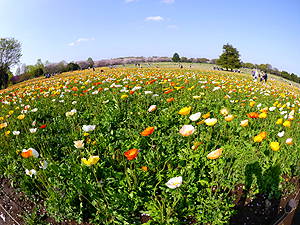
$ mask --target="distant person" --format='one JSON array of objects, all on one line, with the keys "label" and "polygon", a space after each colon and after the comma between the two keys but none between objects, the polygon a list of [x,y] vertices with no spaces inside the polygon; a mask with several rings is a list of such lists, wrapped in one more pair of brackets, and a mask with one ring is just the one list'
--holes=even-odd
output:
[{"label": "distant person", "polygon": [[256,82],[257,82],[258,77],[258,73],[259,74],[257,70],[256,70],[253,77],[253,81]]},{"label": "distant person", "polygon": [[262,75],[262,74],[263,73],[259,72],[258,77],[258,81],[261,82],[262,82],[262,78],[263,80]]},{"label": "distant person", "polygon": [[263,78],[263,79],[266,84],[268,77],[267,73],[264,73]]}]

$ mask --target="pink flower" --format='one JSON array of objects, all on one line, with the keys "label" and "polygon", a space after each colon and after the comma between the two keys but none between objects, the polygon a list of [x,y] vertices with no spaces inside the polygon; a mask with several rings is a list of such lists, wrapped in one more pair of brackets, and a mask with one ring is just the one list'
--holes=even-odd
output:
[{"label": "pink flower", "polygon": [[195,130],[194,126],[190,125],[184,125],[179,131],[179,133],[183,136],[189,136],[193,134]]}]

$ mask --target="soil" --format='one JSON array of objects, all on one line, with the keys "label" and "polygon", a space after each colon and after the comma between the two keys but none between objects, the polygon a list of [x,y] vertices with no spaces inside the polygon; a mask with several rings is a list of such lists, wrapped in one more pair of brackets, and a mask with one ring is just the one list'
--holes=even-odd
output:
[{"label": "soil", "polygon": [[[230,224],[235,225],[274,225],[291,224],[299,225],[300,221],[298,217],[300,218],[300,215],[296,215],[292,224],[292,221],[295,211],[288,205],[293,205],[298,203],[300,197],[299,190],[300,190],[299,179],[293,178],[288,181],[296,185],[296,192],[288,195],[283,193],[280,199],[268,199],[266,194],[257,194],[254,198],[250,199],[246,198],[247,194],[244,189],[242,184],[236,186],[235,190],[231,193],[236,196],[235,207],[237,213],[230,219]],[[300,210],[297,211],[300,213]]]},{"label": "soil", "polygon": [[0,179],[0,188],[1,186],[0,193],[0,224],[7,225],[23,224],[24,222],[21,216],[27,213],[30,213],[34,207],[34,204],[33,204],[25,198],[25,196],[21,193],[16,192],[11,186],[8,180],[6,179]]},{"label": "soil", "polygon": [[[25,196],[22,192],[18,192],[15,188],[12,187],[8,179],[0,179],[0,225],[25,225],[23,217],[24,216],[32,213],[36,205],[31,201],[25,197]],[[40,214],[40,218],[47,224],[56,225],[78,225],[78,223],[71,221],[61,222],[57,222],[52,218],[48,216],[45,209],[41,209],[36,213]],[[89,225],[88,223],[84,223],[80,225]],[[39,207],[42,208],[44,207]]]},{"label": "soil", "polygon": [[[248,199],[244,197],[248,195],[244,190],[244,186],[240,183],[231,193],[236,196],[235,207],[237,214],[232,217],[229,224],[236,225],[272,225],[281,217],[285,217],[286,206],[294,197],[298,201],[300,197],[299,191],[297,196],[294,194],[282,198],[278,200],[275,199],[269,200],[266,195],[260,194],[256,195],[254,199]],[[0,225],[23,225],[24,223],[23,216],[32,213],[35,207],[35,204],[25,197],[24,193],[18,191],[12,187],[8,179],[0,179]],[[39,210],[40,217],[46,224],[57,225],[78,225],[78,223],[71,221],[57,223],[54,219],[47,215],[46,210]],[[299,207],[294,218],[293,224],[298,225],[300,224],[300,207]],[[148,215],[144,214],[140,216],[141,223],[145,223],[152,218]],[[198,224],[194,218],[187,218],[187,224]],[[290,180],[298,184],[297,192],[299,189],[299,180]],[[284,224],[291,224],[292,216],[289,223],[284,222]],[[81,225],[88,225],[86,222]],[[275,224],[283,224],[282,222]]]}]

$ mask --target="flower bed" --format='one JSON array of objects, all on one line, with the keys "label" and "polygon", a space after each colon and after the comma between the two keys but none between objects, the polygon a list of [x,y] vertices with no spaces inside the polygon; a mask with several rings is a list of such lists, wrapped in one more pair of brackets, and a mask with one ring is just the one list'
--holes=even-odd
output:
[{"label": "flower bed", "polygon": [[271,202],[293,193],[296,189],[296,182],[291,182],[292,178],[299,176],[299,139],[300,135],[299,116],[299,90],[293,90],[274,80],[265,85],[252,82],[250,77],[244,75],[220,72],[204,72],[191,70],[159,69],[111,69],[103,72],[87,70],[64,74],[51,79],[39,79],[18,85],[1,93],[0,134],[1,152],[3,156],[0,160],[0,170],[4,177],[12,179],[32,199],[37,196],[44,200],[47,211],[56,221],[73,220],[95,224],[137,224],[144,222],[151,224],[179,224],[183,223],[220,224],[228,223],[237,213],[234,202],[237,196],[234,192],[239,184],[244,194],[243,198],[253,200],[259,195]]}]

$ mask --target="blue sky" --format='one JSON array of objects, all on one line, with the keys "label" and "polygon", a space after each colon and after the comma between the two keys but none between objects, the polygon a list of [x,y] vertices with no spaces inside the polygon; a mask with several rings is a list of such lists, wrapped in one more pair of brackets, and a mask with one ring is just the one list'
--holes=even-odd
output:
[{"label": "blue sky", "polygon": [[21,63],[34,64],[39,57],[44,61],[57,62],[62,60],[71,61],[83,60],[91,57],[95,60],[125,56],[172,56],[174,52],[178,52],[180,56],[216,58],[221,54],[223,44],[230,43],[240,51],[243,62],[268,63],[281,70],[286,70],[300,75],[300,0],[243,0],[119,0],[0,0],[0,37],[13,37],[21,41],[23,53]]}]

